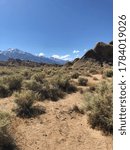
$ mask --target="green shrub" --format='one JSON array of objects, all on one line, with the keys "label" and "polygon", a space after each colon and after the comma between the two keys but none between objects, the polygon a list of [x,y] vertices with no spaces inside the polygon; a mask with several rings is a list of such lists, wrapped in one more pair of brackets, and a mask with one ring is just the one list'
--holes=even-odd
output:
[{"label": "green shrub", "polygon": [[26,80],[28,81],[24,81],[22,85],[23,89],[27,90],[31,90],[35,92],[39,92],[42,88],[42,84],[39,84],[41,83],[34,81],[36,80]]},{"label": "green shrub", "polygon": [[23,89],[28,90],[29,90],[33,91],[37,100],[41,100],[41,101],[46,99],[57,100],[59,99],[57,98],[62,98],[64,95],[63,91],[60,89],[59,88],[56,84],[56,86],[51,84],[52,83],[48,83],[48,81],[44,81],[46,82],[43,84],[40,83],[35,81],[36,80],[30,80],[28,81],[24,81],[23,84]]},{"label": "green shrub", "polygon": [[13,138],[9,132],[8,127],[10,123],[10,118],[9,114],[2,112],[0,112],[0,150],[11,150],[15,149],[16,150],[16,146]]},{"label": "green shrub", "polygon": [[62,76],[56,76],[58,77],[54,78],[53,83],[53,85],[62,91],[67,93],[71,93],[77,91],[77,89],[75,85],[70,82],[70,78],[64,76],[60,77]]},{"label": "green shrub", "polygon": [[92,75],[97,74],[99,73],[96,69],[95,67],[95,69],[91,68],[89,71],[89,73],[94,74]]},{"label": "green shrub", "polygon": [[78,81],[79,85],[84,86],[86,86],[88,82],[88,79],[83,78],[79,78]]},{"label": "green shrub", "polygon": [[42,91],[37,92],[36,95],[35,94],[37,100],[43,100],[47,99],[51,100],[56,101],[60,98],[63,98],[65,94],[63,91],[56,86],[52,85],[51,85],[47,87],[44,87],[40,90]]},{"label": "green shrub", "polygon": [[46,99],[49,99],[50,97],[50,93],[49,95],[50,89],[50,87],[43,86],[41,89],[36,91],[35,95],[36,99],[42,101]]},{"label": "green shrub", "polygon": [[49,90],[49,98],[54,101],[56,101],[60,98],[63,98],[65,94],[63,94],[65,93],[61,91],[61,89],[56,88],[58,87],[52,86]]},{"label": "green shrub", "polygon": [[111,69],[107,70],[106,70],[104,74],[106,77],[112,77],[113,75],[113,70]]},{"label": "green shrub", "polygon": [[5,69],[1,70],[0,71],[0,75],[2,76],[9,75],[13,74],[13,72],[9,70]]},{"label": "green shrub", "polygon": [[106,133],[112,133],[113,131],[113,121],[112,117],[113,111],[112,92],[112,83],[102,82],[103,83],[99,84],[93,93],[88,91],[86,92],[85,97],[85,107],[87,111],[89,118],[89,123],[91,124],[92,128],[96,128],[100,129]]},{"label": "green shrub", "polygon": [[92,75],[87,71],[88,72],[84,72],[84,75],[88,77],[92,77]]},{"label": "green shrub", "polygon": [[23,79],[29,80],[31,78],[32,74],[33,73],[29,70],[25,70],[21,72],[21,75],[25,78]]},{"label": "green shrub", "polygon": [[10,92],[7,87],[8,86],[6,86],[2,84],[0,86],[0,97],[3,98],[8,97],[10,93]]},{"label": "green shrub", "polygon": [[78,78],[80,74],[76,72],[72,74],[71,77],[75,79],[77,79]]},{"label": "green shrub", "polygon": [[32,114],[32,107],[34,103],[35,97],[34,93],[32,91],[26,90],[27,91],[23,91],[20,93],[16,93],[15,97],[16,96],[15,102],[17,105],[17,109],[16,107],[15,111],[18,116],[26,117],[26,116],[30,117]]},{"label": "green shrub", "polygon": [[30,80],[28,81],[24,81],[23,84],[23,89],[25,90],[29,90],[33,91],[35,95],[37,100],[41,100],[50,99],[50,87],[48,81],[47,81],[43,84],[40,83],[34,80]]},{"label": "green shrub", "polygon": [[40,83],[44,83],[45,78],[45,74],[43,73],[38,73],[34,74],[31,78],[31,79],[36,81]]},{"label": "green shrub", "polygon": [[7,77],[3,77],[3,83],[5,83],[8,87],[9,90],[12,91],[20,90],[21,88],[22,83],[21,85],[22,81],[22,77],[20,76],[9,76]]},{"label": "green shrub", "polygon": [[[10,118],[9,114],[8,114],[4,112],[1,112],[0,110],[0,129],[1,129],[4,127],[6,127],[10,122]],[[0,130],[0,131],[1,131],[1,130]]]}]

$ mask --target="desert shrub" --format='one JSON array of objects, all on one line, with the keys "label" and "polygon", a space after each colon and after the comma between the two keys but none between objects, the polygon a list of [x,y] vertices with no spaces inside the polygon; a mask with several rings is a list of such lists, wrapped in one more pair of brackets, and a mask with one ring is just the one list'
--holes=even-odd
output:
[{"label": "desert shrub", "polygon": [[23,89],[27,90],[31,90],[35,92],[37,92],[41,90],[42,88],[42,84],[39,84],[41,83],[34,81],[36,80],[26,80],[28,81],[24,81],[22,85]]},{"label": "desert shrub", "polygon": [[73,79],[77,79],[78,78],[80,74],[76,72],[71,75],[71,76]]},{"label": "desert shrub", "polygon": [[25,70],[21,72],[21,75],[25,78],[23,79],[29,80],[31,78],[32,74],[33,73],[29,70]]},{"label": "desert shrub", "polygon": [[113,70],[111,69],[109,69],[105,71],[104,75],[107,77],[112,77],[113,75]]},{"label": "desert shrub", "polygon": [[45,78],[45,74],[43,73],[38,73],[34,74],[31,78],[31,79],[41,83],[44,83]]},{"label": "desert shrub", "polygon": [[95,68],[91,68],[89,71],[89,73],[94,74],[98,74],[99,72],[95,69],[97,68],[93,69]]},{"label": "desert shrub", "polygon": [[7,87],[6,85],[0,84],[0,96],[1,98],[5,98],[5,97],[9,96],[10,92]]},{"label": "desert shrub", "polygon": [[27,117],[25,116],[30,117],[32,114],[32,107],[34,103],[35,97],[34,93],[32,91],[28,90],[24,91],[20,92],[22,93],[16,93],[15,96],[16,97],[15,102],[17,105],[16,109],[15,110],[15,111],[18,116]]},{"label": "desert shrub", "polygon": [[71,93],[77,91],[77,89],[75,85],[70,82],[70,78],[69,78],[65,76],[64,76],[60,77],[62,76],[58,76],[55,78],[54,79],[52,84],[56,87],[62,91],[67,93]]},{"label": "desert shrub", "polygon": [[21,88],[22,83],[21,85],[22,81],[22,77],[20,76],[9,76],[7,77],[3,77],[3,84],[4,82],[6,86],[7,85],[9,90],[12,91],[20,90]]},{"label": "desert shrub", "polygon": [[28,90],[29,90],[33,91],[37,100],[41,100],[41,101],[46,99],[57,100],[59,99],[57,98],[62,98],[64,94],[62,90],[61,92],[61,89],[58,88],[58,86],[53,85],[47,81],[43,84],[40,83],[35,81],[36,80],[30,80],[28,81],[24,81],[23,85],[23,89]]},{"label": "desert shrub", "polygon": [[50,87],[48,86],[43,86],[41,89],[36,91],[35,95],[36,99],[42,101],[46,99],[50,99]]},{"label": "desert shrub", "polygon": [[93,80],[98,80],[98,78],[97,77],[93,77]]},{"label": "desert shrub", "polygon": [[[2,127],[6,127],[10,122],[10,117],[8,113],[2,112],[0,110],[0,131],[1,131]],[[0,133],[1,133],[1,132],[0,132]]]},{"label": "desert shrub", "polygon": [[49,68],[46,72],[47,75],[50,75],[52,72],[51,68],[50,70]]},{"label": "desert shrub", "polygon": [[37,91],[35,95],[37,100],[41,100],[41,101],[46,99],[50,99],[51,100],[56,101],[60,98],[63,98],[65,94],[63,91],[56,86],[52,85],[48,86],[43,86],[41,90],[38,92]]},{"label": "desert shrub", "polygon": [[68,70],[72,70],[72,67],[68,67]]},{"label": "desert shrub", "polygon": [[87,71],[88,72],[84,72],[84,75],[88,77],[92,77],[92,75]]},{"label": "desert shrub", "polygon": [[89,86],[89,87],[88,91],[93,92],[97,89],[96,88],[95,86]]},{"label": "desert shrub", "polygon": [[33,91],[35,95],[37,100],[43,100],[51,98],[50,97],[50,87],[48,81],[46,81],[44,82],[46,83],[42,84],[34,80],[30,80],[28,81],[24,81],[23,84],[23,89],[25,90],[29,90]]},{"label": "desert shrub", "polygon": [[62,90],[57,87],[53,86],[49,89],[49,98],[54,101],[56,101],[60,98],[63,98],[65,94],[64,93]]},{"label": "desert shrub", "polygon": [[14,73],[13,72],[7,69],[2,69],[4,70],[0,70],[0,75],[2,76],[6,75],[10,75]]},{"label": "desert shrub", "polygon": [[113,121],[112,116],[113,110],[112,93],[112,83],[102,82],[102,83],[98,85],[93,93],[88,91],[86,92],[85,97],[85,108],[87,111],[89,118],[89,123],[91,124],[92,128],[97,128],[102,130],[103,132],[108,133],[112,133],[113,129]]},{"label": "desert shrub", "polygon": [[84,86],[86,86],[88,82],[88,79],[83,78],[79,78],[78,81],[79,85]]},{"label": "desert shrub", "polygon": [[15,149],[16,150],[17,149],[13,138],[9,132],[8,127],[10,123],[10,119],[9,114],[2,112],[0,112],[0,150],[14,150]]}]

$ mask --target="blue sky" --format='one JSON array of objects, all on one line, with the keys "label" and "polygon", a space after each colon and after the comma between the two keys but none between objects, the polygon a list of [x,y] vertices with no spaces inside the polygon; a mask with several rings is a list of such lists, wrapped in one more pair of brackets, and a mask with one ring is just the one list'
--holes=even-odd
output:
[{"label": "blue sky", "polygon": [[10,48],[17,48],[34,54],[38,54],[42,55],[43,54],[48,57],[53,56],[64,59],[73,59],[78,56],[81,56],[86,52],[84,51],[94,47],[95,44],[99,41],[108,42],[112,40],[112,19],[113,21],[112,14],[112,0],[0,0],[0,49],[3,50]]}]

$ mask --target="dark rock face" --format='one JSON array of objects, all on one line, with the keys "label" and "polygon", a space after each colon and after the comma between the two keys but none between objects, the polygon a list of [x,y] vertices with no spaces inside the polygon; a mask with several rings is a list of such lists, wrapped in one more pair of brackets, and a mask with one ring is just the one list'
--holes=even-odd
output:
[{"label": "dark rock face", "polygon": [[113,45],[113,41],[112,41],[110,42],[108,43],[112,45]]},{"label": "dark rock face", "polygon": [[77,59],[74,59],[73,63],[72,61],[73,64],[80,60],[80,58],[76,58]]},{"label": "dark rock face", "polygon": [[93,59],[97,59],[97,56],[96,52],[92,49],[91,49],[87,51],[86,54],[80,59],[85,60],[90,58]]},{"label": "dark rock face", "polygon": [[97,61],[104,62],[111,62],[112,64],[113,60],[113,46],[111,41],[111,44],[107,44],[102,42],[100,42],[96,44],[95,48],[88,51],[86,53],[81,59],[82,60],[86,60],[93,59]]}]

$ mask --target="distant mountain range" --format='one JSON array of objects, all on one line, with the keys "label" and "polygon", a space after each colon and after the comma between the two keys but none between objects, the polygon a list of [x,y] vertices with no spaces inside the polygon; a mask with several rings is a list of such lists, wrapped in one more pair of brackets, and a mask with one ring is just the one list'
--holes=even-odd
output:
[{"label": "distant mountain range", "polygon": [[52,57],[48,58],[48,57],[41,56],[37,56],[27,52],[17,49],[14,49],[10,48],[4,51],[1,51],[0,49],[0,61],[8,61],[8,59],[14,59],[27,60],[40,63],[55,64],[63,65],[64,64],[68,62],[68,61],[63,60]]}]

